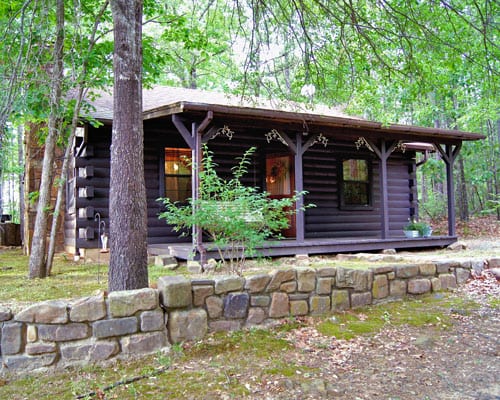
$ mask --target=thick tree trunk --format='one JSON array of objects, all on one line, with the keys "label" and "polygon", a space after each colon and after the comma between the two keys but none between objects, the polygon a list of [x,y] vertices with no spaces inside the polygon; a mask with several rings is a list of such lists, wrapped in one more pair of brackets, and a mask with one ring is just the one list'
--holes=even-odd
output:
[{"label": "thick tree trunk", "polygon": [[59,110],[62,90],[63,68],[64,22],[64,0],[57,0],[57,8],[56,12],[57,24],[57,32],[56,41],[54,45],[54,65],[52,71],[52,76],[50,102],[50,111],[48,125],[48,133],[46,138],[42,168],[42,172],[36,216],[29,263],[29,278],[42,278],[46,277],[46,238],[49,212],[50,208],[51,189],[54,171],[54,163],[56,143],[59,133]]},{"label": "thick tree trunk", "polygon": [[110,200],[110,261],[108,285],[110,291],[142,288],[148,286],[147,261],[147,209],[144,176],[143,151],[142,96],[142,0],[116,0],[111,2],[114,25],[115,48],[114,53],[114,110],[111,153]]}]

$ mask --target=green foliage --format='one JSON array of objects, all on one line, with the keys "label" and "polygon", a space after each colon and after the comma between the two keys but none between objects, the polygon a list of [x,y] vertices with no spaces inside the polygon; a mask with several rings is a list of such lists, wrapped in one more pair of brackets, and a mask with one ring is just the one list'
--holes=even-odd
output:
[{"label": "green foliage", "polygon": [[430,235],[431,231],[431,229],[430,225],[425,222],[421,222],[417,221],[413,218],[410,218],[408,222],[403,228],[404,231],[418,231],[420,237],[426,237]]},{"label": "green foliage", "polygon": [[195,226],[199,227],[204,233],[208,235],[224,263],[229,261],[229,270],[233,273],[241,274],[247,256],[253,256],[257,255],[258,248],[263,245],[265,240],[271,237],[280,238],[280,231],[288,227],[289,221],[289,216],[295,213],[295,201],[306,193],[296,193],[292,198],[270,199],[268,193],[259,191],[255,186],[245,186],[242,182],[242,178],[246,173],[252,157],[256,149],[251,147],[239,160],[238,164],[232,168],[232,178],[228,180],[223,179],[217,174],[216,165],[213,160],[213,153],[205,146],[203,150],[204,156],[199,173],[200,181],[199,199],[190,199],[187,205],[172,202],[168,198],[162,199],[166,210],[160,214],[160,218],[165,219],[167,223],[173,225],[175,230],[184,234]]},{"label": "green foliage", "polygon": [[421,201],[419,204],[419,209],[421,213],[426,215],[430,220],[435,220],[443,218],[447,216],[447,202],[446,195],[442,193],[436,192],[427,192],[428,197],[426,201]]}]

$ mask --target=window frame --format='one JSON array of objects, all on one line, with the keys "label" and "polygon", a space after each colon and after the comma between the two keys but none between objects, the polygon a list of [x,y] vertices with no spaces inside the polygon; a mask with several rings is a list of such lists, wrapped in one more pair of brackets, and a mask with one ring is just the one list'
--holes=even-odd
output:
[{"label": "window frame", "polygon": [[[184,147],[164,146],[161,151],[160,164],[159,178],[160,182],[159,189],[161,198],[168,198],[167,193],[167,188],[166,181],[167,177],[187,177],[188,174],[168,174],[165,168],[167,149],[176,150],[187,151],[191,152],[190,158],[192,158],[192,151],[189,147]],[[192,197],[192,187],[190,189],[191,194],[184,200],[176,200],[181,203],[186,203],[190,197]],[[190,180],[192,185],[192,172],[189,175]]]},{"label": "window frame", "polygon": [[[373,169],[372,158],[355,155],[344,155],[339,160],[339,173],[338,177],[339,189],[339,208],[342,210],[352,210],[354,211],[365,210],[369,211],[374,209],[373,200]],[[344,184],[349,182],[356,183],[363,183],[367,185],[367,194],[368,200],[367,204],[346,204],[344,193]],[[344,180],[344,162],[350,160],[361,160],[366,162],[368,177],[368,181]]]}]

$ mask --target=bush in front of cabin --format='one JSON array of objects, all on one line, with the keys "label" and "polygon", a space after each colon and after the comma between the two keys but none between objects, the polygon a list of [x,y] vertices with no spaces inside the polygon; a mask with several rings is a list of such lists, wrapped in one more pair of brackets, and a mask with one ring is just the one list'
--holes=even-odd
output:
[{"label": "bush in front of cabin", "polygon": [[230,273],[241,274],[247,256],[257,256],[259,249],[268,238],[281,239],[280,231],[289,227],[289,216],[296,213],[295,202],[306,192],[297,192],[289,198],[271,199],[267,192],[259,192],[258,188],[244,185],[241,180],[248,171],[248,167],[251,163],[251,159],[256,150],[254,147],[247,150],[242,157],[238,158],[238,164],[232,168],[232,178],[227,180],[220,177],[216,170],[217,165],[213,160],[213,153],[204,145],[202,163],[199,173],[200,184],[199,189],[199,199],[188,199],[187,203],[172,202],[168,197],[161,199],[165,207],[165,211],[161,213],[159,217],[166,220],[167,224],[173,225],[175,231],[185,235],[195,226],[199,227],[208,237],[211,245],[217,250],[223,266],[228,267]]}]

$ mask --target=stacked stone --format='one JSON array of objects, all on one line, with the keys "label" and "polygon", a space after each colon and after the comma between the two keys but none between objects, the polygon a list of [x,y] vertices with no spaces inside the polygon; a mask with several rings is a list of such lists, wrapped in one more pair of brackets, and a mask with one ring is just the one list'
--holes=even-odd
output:
[{"label": "stacked stone", "polygon": [[[33,370],[54,365],[60,366],[103,361],[116,356],[149,353],[162,348],[167,344],[165,314],[159,306],[159,298],[158,291],[148,288],[137,290],[112,292],[106,300],[103,292],[95,296],[78,299],[70,303],[62,300],[48,301],[31,306],[2,323],[1,336],[1,354],[4,366],[8,370]],[[2,311],[0,317],[6,319]]]},{"label": "stacked stone", "polygon": [[327,267],[316,269],[304,267],[277,270],[270,274],[260,274],[245,278],[237,276],[221,276],[213,279],[191,280],[181,276],[160,277],[157,289],[145,289],[110,293],[106,299],[103,293],[69,302],[57,300],[35,304],[15,315],[9,310],[0,309],[0,357],[4,370],[33,370],[45,367],[99,362],[113,358],[154,352],[172,343],[202,339],[208,331],[234,330],[266,323],[283,317],[325,314],[368,305],[392,298],[401,298],[408,295],[418,295],[435,291],[453,289],[470,278],[471,269],[478,270],[483,269],[483,262],[469,261],[457,262],[451,261],[377,267],[365,270],[340,267]]}]

